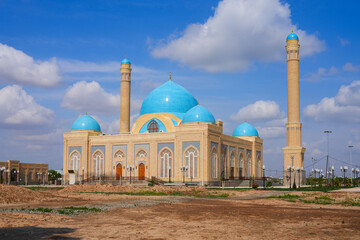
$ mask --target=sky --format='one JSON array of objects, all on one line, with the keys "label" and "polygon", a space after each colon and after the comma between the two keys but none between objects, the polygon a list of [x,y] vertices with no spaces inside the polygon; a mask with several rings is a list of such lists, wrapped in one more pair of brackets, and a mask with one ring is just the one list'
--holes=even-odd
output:
[{"label": "sky", "polygon": [[86,112],[98,120],[104,133],[115,134],[119,132],[120,99],[120,62],[126,55],[132,63],[131,122],[137,119],[142,102],[149,92],[169,79],[169,71],[174,81],[188,89],[203,106],[212,112],[215,118],[224,122],[224,133],[230,135],[237,126],[245,121],[255,126],[264,142],[263,159],[269,176],[279,174],[283,167],[283,148],[286,144],[285,124],[287,120],[286,59],[285,52],[286,36],[293,30],[300,37],[300,73],[301,119],[303,126],[303,144],[306,148],[305,167],[308,171],[312,168],[325,169],[325,157],[327,153],[327,137],[323,131],[330,130],[329,140],[330,165],[334,165],[338,175],[340,166],[360,166],[360,72],[359,17],[360,3],[355,1],[320,0],[316,1],[274,0],[194,0],[171,1],[165,0],[149,1],[145,0],[129,1],[31,1],[0,1],[0,161],[17,160],[24,162],[48,163],[50,169],[61,169],[63,156],[62,134],[69,131],[73,122]]}]

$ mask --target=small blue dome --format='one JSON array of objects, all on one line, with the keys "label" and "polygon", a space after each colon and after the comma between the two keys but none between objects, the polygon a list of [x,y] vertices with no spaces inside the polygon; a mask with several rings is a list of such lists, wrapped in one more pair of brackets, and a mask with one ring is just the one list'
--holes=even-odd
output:
[{"label": "small blue dome", "polygon": [[89,130],[102,132],[100,126],[96,120],[90,116],[88,115],[83,115],[74,122],[71,128],[72,132],[74,130]]},{"label": "small blue dome", "polygon": [[183,123],[202,122],[215,123],[215,119],[213,115],[205,108],[199,105],[197,105],[189,110],[184,116],[182,122]]},{"label": "small blue dome", "polygon": [[[176,83],[172,81],[167,81],[167,82],[158,87],[151,92],[145,99],[142,104],[141,110],[140,111],[140,115],[152,113],[159,113],[164,112],[169,113],[185,113],[193,107],[198,105],[198,101],[184,88]],[[177,115],[183,115],[179,114]]]},{"label": "small blue dome", "polygon": [[121,63],[122,64],[129,64],[130,65],[131,64],[130,60],[129,60],[126,58],[122,60]]},{"label": "small blue dome", "polygon": [[292,32],[293,33],[290,33],[287,37],[286,41],[290,40],[291,39],[295,39],[299,40],[298,36],[296,35],[298,34],[296,34]]},{"label": "small blue dome", "polygon": [[234,137],[249,136],[254,136],[259,137],[258,131],[250,124],[246,122],[245,122],[241,124],[234,130],[233,135]]}]

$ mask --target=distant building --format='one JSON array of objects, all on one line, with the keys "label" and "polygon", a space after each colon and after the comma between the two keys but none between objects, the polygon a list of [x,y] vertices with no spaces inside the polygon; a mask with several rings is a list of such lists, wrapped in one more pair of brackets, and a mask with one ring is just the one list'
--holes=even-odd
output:
[{"label": "distant building", "polygon": [[19,184],[26,184],[24,185],[48,183],[48,164],[23,163],[19,161],[15,160],[9,160],[6,162],[0,162],[0,183]]},{"label": "distant building", "polygon": [[214,116],[204,107],[184,88],[171,79],[155,89],[146,97],[141,108],[140,115],[130,130],[130,112],[131,64],[128,59],[123,59],[120,70],[121,77],[120,133],[116,135],[107,135],[102,133],[101,128],[97,121],[88,115],[84,115],[75,121],[70,131],[64,134],[64,143],[63,166],[65,183],[72,183],[90,179],[97,180],[111,179],[118,180],[122,177],[127,177],[131,175],[139,179],[149,179],[153,177],[166,181],[181,182],[186,181],[201,185],[219,185],[222,179],[232,179],[241,177],[262,177],[263,155],[263,141],[259,136],[257,130],[247,122],[241,124],[235,129],[232,136],[223,134],[223,122],[215,120]]}]

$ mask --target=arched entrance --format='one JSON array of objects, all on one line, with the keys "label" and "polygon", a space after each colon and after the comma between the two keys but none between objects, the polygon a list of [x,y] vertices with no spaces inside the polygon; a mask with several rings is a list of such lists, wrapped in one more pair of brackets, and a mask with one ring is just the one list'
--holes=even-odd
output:
[{"label": "arched entrance", "polygon": [[120,180],[120,178],[122,175],[122,164],[120,163],[119,162],[116,166],[116,180]]},{"label": "arched entrance", "polygon": [[12,169],[11,172],[11,177],[10,175],[11,181],[17,181],[17,170],[16,169]]},{"label": "arched entrance", "polygon": [[144,180],[145,178],[145,165],[144,163],[140,163],[138,167],[139,171],[138,176],[139,176],[139,180]]}]

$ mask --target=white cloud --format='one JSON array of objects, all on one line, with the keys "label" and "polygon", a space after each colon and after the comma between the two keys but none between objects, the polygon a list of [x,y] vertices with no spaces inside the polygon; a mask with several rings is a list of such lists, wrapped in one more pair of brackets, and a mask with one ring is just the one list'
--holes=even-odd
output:
[{"label": "white cloud", "polygon": [[343,67],[342,69],[345,71],[352,72],[358,72],[360,70],[360,66],[358,64],[357,66],[352,64],[353,63],[348,62],[350,63],[346,63]]},{"label": "white cloud", "polygon": [[91,82],[81,81],[76,83],[72,86],[66,90],[61,106],[70,109],[79,111],[83,113],[87,112],[94,113],[106,113],[111,114],[115,112],[116,113],[120,111],[120,95],[116,95],[106,92],[100,85],[100,84],[94,81]]},{"label": "white cloud", "polygon": [[264,101],[260,100],[252,104],[250,104],[240,109],[237,114],[233,115],[230,116],[230,119],[234,121],[251,121],[256,122],[260,121],[273,119],[277,118],[281,115],[280,110],[279,106],[276,102],[272,101]]},{"label": "white cloud", "polygon": [[48,61],[43,61],[35,60],[30,56],[21,51],[14,49],[14,48],[0,43],[0,81],[7,83],[12,83],[44,87],[53,87],[62,84],[62,78],[60,75],[60,71],[55,58]]},{"label": "white cloud", "polygon": [[336,96],[335,97],[336,102],[343,105],[352,106],[356,106],[360,107],[360,81],[354,81],[349,85],[345,86],[341,86]]},{"label": "white cloud", "polygon": [[11,85],[4,88],[0,90],[0,128],[19,128],[39,126],[45,125],[51,123],[54,119],[54,115],[53,111],[42,106],[36,103],[33,97],[27,94],[20,86],[16,85]]},{"label": "white cloud", "polygon": [[325,97],[317,104],[308,105],[304,110],[305,115],[312,118],[317,121],[337,121],[356,122],[360,122],[360,81],[355,81],[347,86],[341,86],[336,96],[331,98]]},{"label": "white cloud", "polygon": [[121,63],[119,62],[105,62],[101,63],[89,62],[77,60],[70,59],[66,60],[62,59],[63,60],[58,60],[58,63],[62,72],[70,73],[74,73],[95,72],[114,72],[118,71],[120,72],[120,67]]},{"label": "white cloud", "polygon": [[[243,72],[248,70],[249,66],[256,62],[282,61],[285,57],[285,51],[284,46],[286,37],[289,33],[292,25],[290,9],[288,4],[283,4],[278,0],[224,0],[218,4],[213,16],[209,17],[204,24],[197,23],[189,25],[185,30],[182,35],[176,38],[170,38],[166,44],[156,46],[151,53],[155,58],[167,58],[178,61],[185,65],[210,72]],[[299,35],[301,47],[301,52],[302,56],[308,56],[321,51],[325,50],[325,43],[321,41],[314,35],[305,33],[307,32],[298,28],[294,31]]]},{"label": "white cloud", "polygon": [[311,73],[309,77],[308,76],[307,81],[313,82],[317,82],[323,80],[324,80],[325,77],[331,76],[335,74],[339,73],[339,70],[335,67],[333,66],[328,69],[330,70],[328,70],[325,68],[320,67],[316,73]]},{"label": "white cloud", "polygon": [[286,135],[286,130],[285,126],[279,127],[275,127],[276,126],[272,127],[263,127],[257,128],[259,132],[260,137],[265,139],[268,138],[277,138],[282,137]]},{"label": "white cloud", "polygon": [[342,38],[340,37],[338,37],[338,39],[342,47],[343,46],[350,45],[350,41]]},{"label": "white cloud", "polygon": [[[76,110],[82,113],[88,112],[91,113],[103,113],[111,115],[115,113],[115,114],[119,114],[120,110],[120,94],[114,94],[106,92],[100,85],[98,82],[93,81],[91,82],[81,81],[76,83],[72,86],[66,90],[61,106],[69,109]],[[141,107],[142,101],[138,99],[132,98],[131,101],[131,111],[139,111]]]}]

